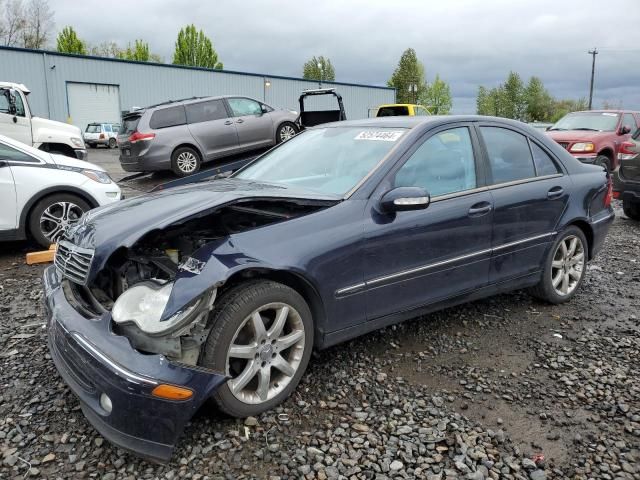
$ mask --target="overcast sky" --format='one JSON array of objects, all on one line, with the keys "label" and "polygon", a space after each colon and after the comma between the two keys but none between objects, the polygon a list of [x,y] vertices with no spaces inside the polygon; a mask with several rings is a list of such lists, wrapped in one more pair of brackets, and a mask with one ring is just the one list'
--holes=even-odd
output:
[{"label": "overcast sky", "polygon": [[412,0],[226,0],[204,1],[146,0],[81,1],[49,0],[55,14],[56,30],[71,24],[82,38],[92,43],[114,41],[123,45],[139,37],[148,41],[152,50],[170,63],[177,34],[182,26],[193,23],[211,38],[225,69],[301,77],[303,63],[314,55],[329,56],[335,68],[337,81],[384,85],[392,73],[403,51],[409,47],[414,48],[425,67],[428,82],[438,73],[452,87],[454,113],[474,113],[478,85],[495,86],[504,80],[510,70],[517,71],[525,80],[532,75],[539,76],[553,95],[562,98],[588,97],[591,57],[586,51],[597,46],[594,107],[601,107],[603,101],[622,103],[624,107],[640,110],[640,0]]}]

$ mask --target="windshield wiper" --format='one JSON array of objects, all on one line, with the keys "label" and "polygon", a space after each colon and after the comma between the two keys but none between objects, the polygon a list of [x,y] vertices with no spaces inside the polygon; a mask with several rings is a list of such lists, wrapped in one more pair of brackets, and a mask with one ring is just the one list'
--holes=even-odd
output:
[{"label": "windshield wiper", "polygon": [[550,127],[549,131],[555,131],[566,130],[566,129],[555,127],[551,128]]},{"label": "windshield wiper", "polygon": [[585,127],[577,127],[579,128],[574,128],[574,130],[595,131],[600,131],[597,129]]}]

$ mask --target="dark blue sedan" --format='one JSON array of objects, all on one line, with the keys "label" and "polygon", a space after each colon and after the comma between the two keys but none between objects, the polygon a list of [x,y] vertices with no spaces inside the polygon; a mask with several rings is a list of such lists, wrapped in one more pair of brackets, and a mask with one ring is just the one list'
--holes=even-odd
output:
[{"label": "dark blue sedan", "polygon": [[611,183],[603,168],[580,163],[554,142],[522,123],[489,117],[451,116],[350,121],[312,128],[268,152],[230,178],[184,186],[131,199],[87,213],[60,241],[54,264],[44,274],[51,354],[59,372],[77,396],[88,419],[109,441],[146,457],[167,460],[186,422],[205,401],[212,398],[223,412],[240,417],[258,414],[281,403],[296,388],[313,351],[428,312],[502,292],[528,287],[535,296],[555,304],[572,299],[584,279],[587,264],[602,246],[614,214],[611,205]]}]

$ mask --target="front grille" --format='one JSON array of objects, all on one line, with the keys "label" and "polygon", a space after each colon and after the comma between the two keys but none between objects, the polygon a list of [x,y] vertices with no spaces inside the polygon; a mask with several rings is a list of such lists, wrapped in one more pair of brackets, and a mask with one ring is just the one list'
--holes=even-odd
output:
[{"label": "front grille", "polygon": [[567,149],[568,149],[569,146],[569,142],[557,142],[562,148]]},{"label": "front grille", "polygon": [[58,244],[57,251],[54,260],[54,264],[64,277],[76,283],[85,285],[93,257],[93,250],[79,247],[65,240],[60,240]]},{"label": "front grille", "polygon": [[53,320],[49,330],[50,344],[55,353],[57,358],[63,363],[65,370],[78,385],[84,390],[89,393],[95,393],[96,388],[90,376],[86,370],[84,356],[77,343],[65,329],[57,321]]}]

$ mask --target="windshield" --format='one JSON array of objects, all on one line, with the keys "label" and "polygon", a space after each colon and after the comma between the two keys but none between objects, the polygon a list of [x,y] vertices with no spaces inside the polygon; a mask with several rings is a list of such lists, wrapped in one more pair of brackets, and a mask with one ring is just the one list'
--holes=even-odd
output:
[{"label": "windshield", "polygon": [[88,126],[87,124],[86,131],[88,133],[99,133],[101,130],[101,126],[98,124],[89,124]]},{"label": "windshield", "polygon": [[298,135],[265,155],[260,159],[237,173],[234,177],[278,183],[312,189],[326,194],[345,195],[377,165],[401,138],[406,129],[363,127],[334,127],[308,130]]},{"label": "windshield", "polygon": [[598,131],[614,131],[618,123],[619,114],[610,112],[590,112],[586,113],[570,113],[558,121],[550,130],[587,130]]}]

